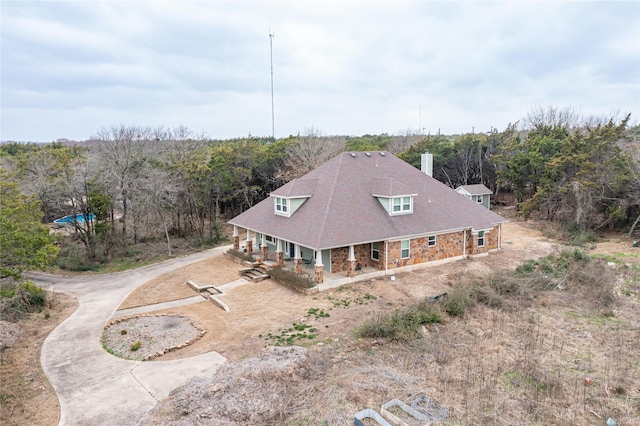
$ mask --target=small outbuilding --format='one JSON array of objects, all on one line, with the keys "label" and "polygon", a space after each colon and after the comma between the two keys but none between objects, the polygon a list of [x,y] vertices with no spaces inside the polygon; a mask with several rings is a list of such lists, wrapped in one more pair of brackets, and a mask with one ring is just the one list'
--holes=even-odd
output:
[{"label": "small outbuilding", "polygon": [[471,185],[464,185],[459,187],[454,190],[462,195],[463,195],[490,210],[490,199],[492,192],[487,187],[482,184],[473,184]]}]

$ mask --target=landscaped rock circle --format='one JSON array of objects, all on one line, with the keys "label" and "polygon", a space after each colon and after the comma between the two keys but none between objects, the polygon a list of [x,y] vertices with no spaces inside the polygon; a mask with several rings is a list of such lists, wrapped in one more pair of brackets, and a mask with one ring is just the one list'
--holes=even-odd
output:
[{"label": "landscaped rock circle", "polygon": [[110,353],[121,358],[136,360],[150,360],[171,351],[188,345],[199,339],[206,332],[198,329],[189,318],[181,315],[147,315],[114,320],[105,327],[102,338],[103,347]]}]

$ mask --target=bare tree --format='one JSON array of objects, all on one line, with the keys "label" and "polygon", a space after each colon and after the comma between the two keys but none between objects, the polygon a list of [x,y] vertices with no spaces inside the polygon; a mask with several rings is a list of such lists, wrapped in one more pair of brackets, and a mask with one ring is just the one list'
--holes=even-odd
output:
[{"label": "bare tree", "polygon": [[137,205],[136,214],[140,215],[153,223],[157,225],[158,219],[162,227],[166,239],[169,257],[171,254],[171,244],[167,222],[169,222],[171,217],[172,212],[176,209],[180,185],[180,181],[167,170],[163,168],[147,168],[144,177],[135,189],[135,197]]},{"label": "bare tree", "polygon": [[307,129],[306,128],[303,136],[298,136],[297,142],[290,146],[286,152],[286,170],[283,171],[283,175],[288,181],[304,175],[330,159],[346,150],[346,138],[343,136],[327,136],[323,135],[321,130],[312,127]]},{"label": "bare tree", "polygon": [[555,106],[538,106],[531,109],[524,118],[522,118],[519,122],[523,130],[531,130],[539,126],[561,127],[567,130],[571,130],[577,127],[582,127],[584,124],[584,119],[578,110],[573,107],[568,107],[562,108]]},{"label": "bare tree", "polygon": [[[96,178],[95,174],[95,170],[90,162],[83,158],[76,158],[67,170],[67,173],[64,178],[59,180],[59,190],[64,199],[62,205],[67,215],[71,217],[69,224],[74,230],[74,234],[85,246],[87,259],[92,260],[96,258],[95,222],[89,218],[92,213],[90,204],[89,189],[90,183]],[[83,215],[82,220],[77,215]]]},{"label": "bare tree", "polygon": [[[119,125],[101,129],[92,139],[96,141],[95,149],[102,161],[102,177],[116,188],[118,196],[117,201],[120,206],[121,212],[122,234],[122,244],[125,248],[127,244],[127,226],[132,203],[131,197],[134,186],[138,184],[141,177],[150,160],[157,154],[157,150],[152,149],[152,142],[158,137],[158,133],[147,127]],[[136,230],[134,222],[134,235]]]},{"label": "bare tree", "polygon": [[410,147],[421,140],[425,138],[425,136],[420,134],[414,130],[409,129],[399,132],[398,135],[392,136],[390,141],[385,148],[394,155],[405,151]]},{"label": "bare tree", "polygon": [[60,197],[59,191],[60,179],[63,173],[60,159],[50,151],[44,150],[40,150],[30,155],[22,168],[21,187],[24,193],[36,195],[40,200],[46,223],[54,220],[59,211]]}]

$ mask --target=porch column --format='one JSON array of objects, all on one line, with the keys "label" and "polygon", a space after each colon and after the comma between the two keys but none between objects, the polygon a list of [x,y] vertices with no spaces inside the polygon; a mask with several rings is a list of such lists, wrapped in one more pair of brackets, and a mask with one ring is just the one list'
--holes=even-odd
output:
[{"label": "porch column", "polygon": [[279,237],[277,240],[276,256],[276,260],[277,266],[282,267],[284,266],[284,254],[282,248],[282,241]]},{"label": "porch column", "polygon": [[347,260],[348,264],[347,275],[349,277],[354,277],[356,274],[356,263],[357,263],[354,252],[354,246],[350,244],[349,249],[349,256]]},{"label": "porch column", "polygon": [[253,250],[253,242],[251,238],[251,233],[249,229],[247,229],[246,232],[246,246],[247,254],[250,255],[252,254]]},{"label": "porch column", "polygon": [[294,265],[295,273],[300,275],[301,273],[302,275],[302,259],[300,245],[295,243],[294,248]]},{"label": "porch column", "polygon": [[262,234],[261,243],[261,257],[263,262],[267,260],[268,260],[268,248],[265,234]]},{"label": "porch column", "polygon": [[318,285],[319,284],[323,283],[323,274],[324,270],[322,260],[322,254],[321,250],[316,250],[315,271],[315,281]]},{"label": "porch column", "polygon": [[237,251],[238,249],[239,251],[239,236],[238,229],[236,225],[234,225],[233,228],[233,249]]}]

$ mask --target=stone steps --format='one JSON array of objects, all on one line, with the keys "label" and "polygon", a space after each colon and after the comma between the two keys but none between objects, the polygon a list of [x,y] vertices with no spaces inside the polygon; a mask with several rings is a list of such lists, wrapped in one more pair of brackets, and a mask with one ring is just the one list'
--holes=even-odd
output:
[{"label": "stone steps", "polygon": [[269,276],[266,272],[266,269],[261,265],[255,268],[246,268],[239,270],[240,275],[247,280],[253,282],[257,282],[269,278]]}]

